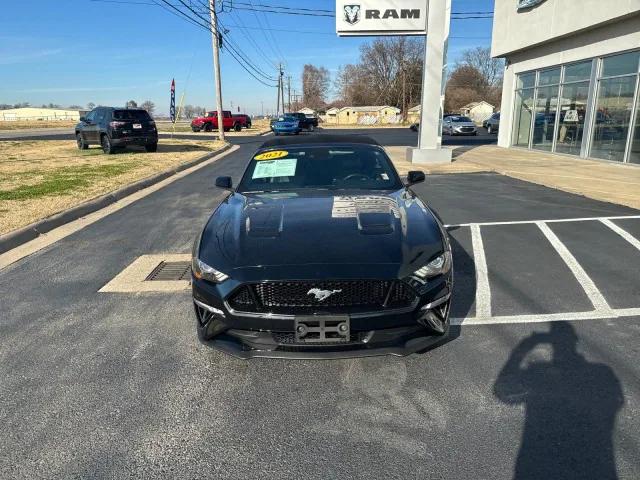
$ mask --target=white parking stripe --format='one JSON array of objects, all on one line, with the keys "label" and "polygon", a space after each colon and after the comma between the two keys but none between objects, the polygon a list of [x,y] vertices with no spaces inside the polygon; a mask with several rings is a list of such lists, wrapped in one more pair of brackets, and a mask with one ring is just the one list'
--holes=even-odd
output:
[{"label": "white parking stripe", "polygon": [[533,323],[540,323],[560,321],[570,321],[591,320],[640,316],[640,308],[629,308],[625,309],[615,309],[607,311],[604,310],[600,311],[575,312],[544,314],[527,314],[521,315],[499,316],[484,318],[471,317],[465,318],[451,318],[451,325],[462,325],[466,326],[473,325],[478,326],[485,325],[508,324]]},{"label": "white parking stripe", "polygon": [[476,296],[475,301],[476,317],[483,318],[491,317],[491,296],[488,275],[488,271],[481,233],[479,225],[476,224],[471,226],[472,242],[476,275]]},{"label": "white parking stripe", "polygon": [[593,305],[596,312],[611,314],[611,308],[595,284],[581,266],[576,259],[545,222],[536,222],[537,225],[570,269],[582,287]]},{"label": "white parking stripe", "polygon": [[640,241],[625,230],[619,226],[607,219],[601,219],[600,221],[605,225],[618,234],[639,250],[640,250]]},{"label": "white parking stripe", "polygon": [[508,225],[512,225],[541,223],[552,223],[573,222],[594,221],[611,220],[622,219],[640,219],[640,215],[633,215],[629,216],[621,216],[599,217],[566,218],[562,219],[534,220],[512,221],[484,222],[476,223],[450,224],[445,225],[446,228],[461,227],[470,227],[474,225],[485,226]]}]

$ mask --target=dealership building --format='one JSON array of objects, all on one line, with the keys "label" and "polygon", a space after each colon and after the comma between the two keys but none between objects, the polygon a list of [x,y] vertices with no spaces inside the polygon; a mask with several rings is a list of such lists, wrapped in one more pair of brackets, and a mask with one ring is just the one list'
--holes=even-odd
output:
[{"label": "dealership building", "polygon": [[506,59],[498,142],[500,146],[522,148],[625,163],[640,164],[640,0],[495,0],[492,55]]}]

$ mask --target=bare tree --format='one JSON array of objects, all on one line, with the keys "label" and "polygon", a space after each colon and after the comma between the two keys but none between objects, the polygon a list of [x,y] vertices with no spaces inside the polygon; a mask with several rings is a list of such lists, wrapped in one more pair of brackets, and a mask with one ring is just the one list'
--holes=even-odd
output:
[{"label": "bare tree", "polygon": [[361,46],[360,63],[343,66],[338,72],[334,86],[342,102],[351,105],[390,105],[400,107],[404,115],[409,107],[418,103],[420,96],[422,74],[423,42],[406,37],[396,37],[394,38],[376,39],[372,43]]},{"label": "bare tree", "polygon": [[303,69],[302,76],[303,102],[306,106],[316,110],[324,107],[329,92],[330,80],[329,71],[323,67],[317,67],[310,64],[306,64]]},{"label": "bare tree", "polygon": [[475,47],[477,48],[467,50],[462,53],[460,64],[470,66],[479,71],[486,81],[489,86],[496,86],[502,83],[504,63],[503,59],[492,58],[490,48],[486,47]]},{"label": "bare tree", "polygon": [[189,104],[190,105],[185,105],[183,108],[183,113],[186,118],[190,119],[194,117],[195,115],[195,110],[194,106]]},{"label": "bare tree", "polygon": [[137,104],[134,100],[129,100],[126,104],[126,108],[137,108],[138,105]]},{"label": "bare tree", "polygon": [[148,100],[146,100],[139,106],[142,108],[147,111],[150,115],[152,115],[155,109],[155,105],[152,101]]},{"label": "bare tree", "polygon": [[446,112],[457,112],[465,105],[471,102],[483,100],[486,90],[488,86],[485,77],[476,68],[466,65],[460,65],[454,69],[449,78],[446,85],[445,96],[445,103],[444,107]]},{"label": "bare tree", "polygon": [[93,110],[95,107],[96,106],[95,103],[91,102],[89,102],[86,107],[87,107],[88,110]]}]

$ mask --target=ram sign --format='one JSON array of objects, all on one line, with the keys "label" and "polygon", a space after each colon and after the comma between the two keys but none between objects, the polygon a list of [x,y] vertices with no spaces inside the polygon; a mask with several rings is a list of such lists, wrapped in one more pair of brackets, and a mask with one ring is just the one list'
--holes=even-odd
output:
[{"label": "ram sign", "polygon": [[428,0],[365,0],[361,1],[347,0],[336,0],[336,31],[339,36],[397,35],[425,35],[427,28],[427,8]]}]

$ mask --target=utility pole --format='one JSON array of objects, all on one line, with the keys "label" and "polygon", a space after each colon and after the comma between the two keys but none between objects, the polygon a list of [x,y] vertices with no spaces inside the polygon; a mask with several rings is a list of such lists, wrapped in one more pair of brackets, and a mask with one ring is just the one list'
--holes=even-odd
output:
[{"label": "utility pole", "polygon": [[261,101],[261,116],[264,117],[264,101]]},{"label": "utility pole", "polygon": [[288,109],[290,113],[291,111],[291,75],[288,75],[288,89],[287,87],[288,93]]},{"label": "utility pole", "polygon": [[220,64],[219,55],[219,39],[218,32],[217,15],[215,9],[215,0],[209,0],[210,17],[211,25],[210,24],[212,39],[214,74],[218,120],[219,139],[223,141],[225,140],[224,127],[224,122],[222,100]]},{"label": "utility pole", "polygon": [[[283,87],[282,82],[282,78],[283,74],[282,69],[282,65],[280,62],[279,67],[278,83],[277,100],[277,110],[276,114],[279,115],[280,113],[280,108],[281,88]],[[284,105],[283,108],[284,110]]]}]

